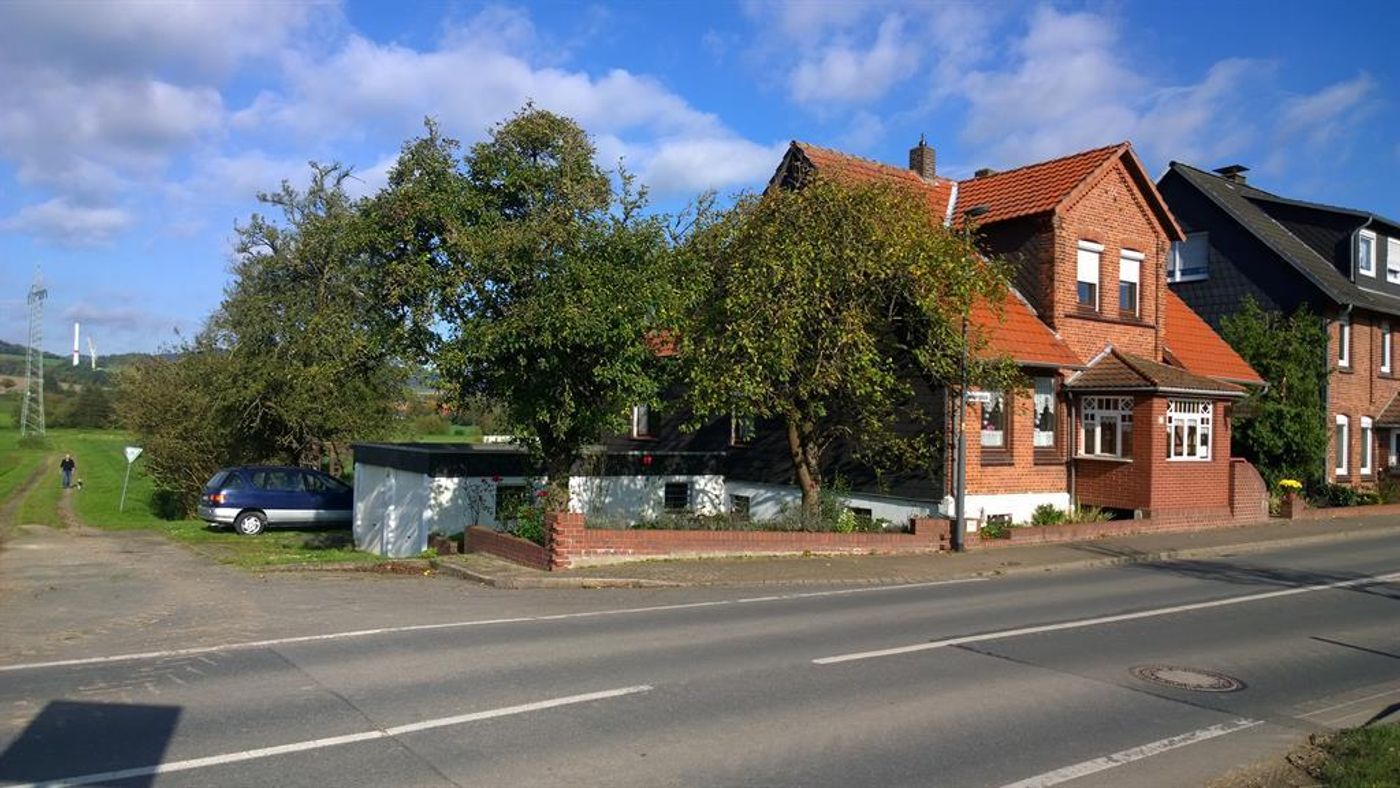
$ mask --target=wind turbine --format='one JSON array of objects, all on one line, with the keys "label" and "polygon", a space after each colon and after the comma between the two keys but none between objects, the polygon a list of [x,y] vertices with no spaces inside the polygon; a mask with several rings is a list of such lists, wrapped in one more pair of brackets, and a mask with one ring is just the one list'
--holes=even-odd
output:
[{"label": "wind turbine", "polygon": [[87,338],[87,342],[90,356],[91,369],[95,371],[97,368],[97,356],[95,343],[90,334]]}]

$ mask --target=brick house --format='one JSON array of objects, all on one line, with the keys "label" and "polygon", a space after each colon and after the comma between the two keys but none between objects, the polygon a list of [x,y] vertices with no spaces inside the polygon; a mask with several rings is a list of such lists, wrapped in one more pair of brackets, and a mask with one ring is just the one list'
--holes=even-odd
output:
[{"label": "brick house", "polygon": [[[1185,237],[1127,142],[998,173],[983,171],[961,182],[936,175],[934,150],[922,142],[910,151],[909,169],[889,166],[806,143],[792,142],[768,187],[795,188],[813,172],[844,178],[890,180],[927,192],[930,209],[946,224],[959,225],[971,215],[982,248],[1011,262],[1014,284],[1002,305],[975,304],[969,327],[981,352],[1012,357],[1032,384],[1023,392],[977,392],[965,419],[967,446],[966,509],[969,529],[994,518],[1026,523],[1037,506],[1097,505],[1124,517],[1150,517],[1154,523],[1261,519],[1264,487],[1251,466],[1229,457],[1231,408],[1260,377],[1165,285],[1173,245]],[[780,425],[723,420],[688,434],[678,428],[691,414],[637,408],[632,432],[607,442],[608,471],[576,485],[575,510],[673,508],[673,502],[702,513],[739,511],[766,518],[799,499]],[[846,501],[861,516],[903,521],[909,516],[953,513],[953,441],[948,439],[938,466],[877,478],[840,451],[832,452],[825,476],[840,474],[850,486]],[[947,389],[925,393],[947,437],[954,435],[955,392]]]},{"label": "brick house", "polygon": [[1173,161],[1157,185],[1187,236],[1167,270],[1171,289],[1212,325],[1237,310],[1247,295],[1252,297],[1265,309],[1290,314],[1305,304],[1325,322],[1329,338],[1329,353],[1317,363],[1327,365],[1326,411],[1332,434],[1323,475],[1329,481],[1357,486],[1372,486],[1384,468],[1395,468],[1400,454],[1400,380],[1395,371],[1392,326],[1400,327],[1400,223],[1372,213],[1290,199],[1248,185],[1245,167],[1235,165],[1208,172]]}]

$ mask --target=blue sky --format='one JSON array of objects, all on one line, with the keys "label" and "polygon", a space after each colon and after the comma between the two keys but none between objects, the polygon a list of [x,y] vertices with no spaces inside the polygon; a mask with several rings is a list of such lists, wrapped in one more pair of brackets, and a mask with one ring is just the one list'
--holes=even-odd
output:
[{"label": "blue sky", "polygon": [[49,290],[44,348],[66,353],[76,319],[104,352],[152,351],[197,331],[228,283],[232,228],[256,209],[254,195],[287,179],[304,183],[308,160],[350,163],[366,194],[379,187],[400,146],[430,114],[453,136],[471,143],[527,100],[576,118],[593,136],[605,166],[622,159],[648,184],[659,207],[674,208],[708,187],[727,193],[761,187],[794,137],[901,165],[922,132],[937,150],[939,173],[963,177],[980,167],[1008,167],[1129,138],[1154,174],[1174,159],[1211,169],[1231,162],[1252,166],[1251,183],[1298,198],[1343,204],[1400,218],[1400,64],[1394,41],[1400,10],[1383,2],[836,3],[820,2],[521,4],[348,2],[83,3],[5,1],[0,12],[0,340],[25,341],[24,295],[38,266]]}]

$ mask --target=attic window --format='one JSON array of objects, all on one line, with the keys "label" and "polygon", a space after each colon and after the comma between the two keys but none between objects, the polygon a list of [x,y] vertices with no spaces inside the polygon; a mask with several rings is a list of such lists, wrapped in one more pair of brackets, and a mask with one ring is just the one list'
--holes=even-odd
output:
[{"label": "attic window", "polygon": [[1100,244],[1082,240],[1078,242],[1077,261],[1077,301],[1080,306],[1095,311],[1099,308],[1098,294],[1101,252],[1105,248]]},{"label": "attic window", "polygon": [[1386,268],[1387,282],[1400,284],[1400,239],[1390,238],[1387,241]]},{"label": "attic window", "polygon": [[1185,240],[1173,243],[1168,275],[1168,282],[1184,282],[1208,279],[1208,232],[1188,234]]},{"label": "attic window", "polygon": [[1376,234],[1370,231],[1362,230],[1359,235],[1357,258],[1357,269],[1359,274],[1374,277],[1376,276]]}]

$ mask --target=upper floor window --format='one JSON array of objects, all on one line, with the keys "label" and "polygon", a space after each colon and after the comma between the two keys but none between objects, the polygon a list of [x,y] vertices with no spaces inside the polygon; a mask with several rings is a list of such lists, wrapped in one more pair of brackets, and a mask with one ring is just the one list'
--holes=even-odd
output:
[{"label": "upper floor window", "polygon": [[1034,382],[1033,399],[1034,415],[1033,447],[1038,448],[1051,448],[1055,447],[1056,425],[1056,402],[1053,377],[1035,377]]},{"label": "upper floor window", "polygon": [[652,415],[648,406],[644,404],[634,406],[632,412],[632,437],[636,438],[655,437],[652,428]]},{"label": "upper floor window", "polygon": [[1085,397],[1082,401],[1081,411],[1082,435],[1081,451],[1085,455],[1130,458],[1132,453],[1132,410],[1133,402],[1130,397]]},{"label": "upper floor window", "polygon": [[1387,241],[1386,268],[1386,274],[1388,282],[1400,284],[1400,239],[1390,237]]},{"label": "upper floor window", "polygon": [[1145,258],[1142,253],[1126,249],[1121,251],[1120,258],[1119,308],[1122,315],[1135,317],[1139,316],[1139,294],[1142,262]]},{"label": "upper floor window", "polygon": [[1181,282],[1208,279],[1208,253],[1209,247],[1208,232],[1189,233],[1184,241],[1173,242],[1167,275],[1168,282]]},{"label": "upper floor window", "polygon": [[1338,363],[1341,368],[1350,368],[1350,363],[1351,327],[1349,317],[1344,316],[1338,319]]},{"label": "upper floor window", "polygon": [[1392,335],[1389,322],[1383,322],[1380,326],[1380,357],[1379,368],[1380,372],[1388,374],[1392,371]]},{"label": "upper floor window", "polygon": [[1213,402],[1199,400],[1169,400],[1167,422],[1168,438],[1168,458],[1172,460],[1190,460],[1207,461],[1211,459],[1211,435]]},{"label": "upper floor window", "polygon": [[1362,230],[1359,234],[1357,257],[1357,269],[1360,274],[1374,277],[1376,273],[1376,234],[1367,230]]},{"label": "upper floor window", "polygon": [[1104,248],[1101,244],[1080,240],[1078,244],[1077,259],[1077,301],[1080,306],[1097,311],[1099,307],[1099,275],[1101,254]]}]

